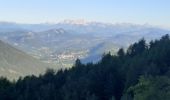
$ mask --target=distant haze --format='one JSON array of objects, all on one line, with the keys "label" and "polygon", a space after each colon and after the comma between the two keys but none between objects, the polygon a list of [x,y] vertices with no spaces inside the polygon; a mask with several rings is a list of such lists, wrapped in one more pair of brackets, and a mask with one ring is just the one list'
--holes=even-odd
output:
[{"label": "distant haze", "polygon": [[129,23],[143,24],[148,23],[153,25],[157,25],[165,27],[170,27],[170,12],[169,14],[170,8],[170,1],[168,0],[5,0],[1,0],[0,5],[0,21],[16,22],[21,23],[37,23],[52,22],[56,22],[67,19],[84,19],[90,21],[96,21],[114,23],[120,23],[124,22]]}]

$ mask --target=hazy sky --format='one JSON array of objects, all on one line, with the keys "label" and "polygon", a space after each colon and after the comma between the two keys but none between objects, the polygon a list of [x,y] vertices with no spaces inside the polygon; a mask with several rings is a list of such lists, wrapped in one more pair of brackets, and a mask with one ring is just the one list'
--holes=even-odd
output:
[{"label": "hazy sky", "polygon": [[83,19],[91,21],[97,21],[115,23],[127,22],[141,24],[147,23],[155,25],[160,25],[168,27],[170,27],[170,0],[0,0],[0,21],[10,21],[24,23],[31,23],[52,22],[57,22],[66,19]]}]

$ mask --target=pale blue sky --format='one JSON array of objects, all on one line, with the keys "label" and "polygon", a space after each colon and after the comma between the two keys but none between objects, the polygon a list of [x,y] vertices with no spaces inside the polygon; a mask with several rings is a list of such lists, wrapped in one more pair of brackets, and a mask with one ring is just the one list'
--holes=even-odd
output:
[{"label": "pale blue sky", "polygon": [[117,23],[127,22],[141,24],[149,23],[150,24],[163,26],[170,27],[170,0],[0,0],[0,21],[9,21],[23,23],[31,23],[52,22],[56,22],[61,21],[65,19],[83,19],[91,21],[97,21],[115,23],[119,22]]}]

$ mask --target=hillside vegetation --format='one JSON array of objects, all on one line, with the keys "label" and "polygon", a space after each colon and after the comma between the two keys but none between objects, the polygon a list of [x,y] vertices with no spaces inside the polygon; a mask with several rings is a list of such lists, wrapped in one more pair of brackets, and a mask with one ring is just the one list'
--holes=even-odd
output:
[{"label": "hillside vegetation", "polygon": [[12,79],[16,79],[20,77],[21,76],[32,75],[30,74],[38,75],[44,71],[49,67],[51,66],[49,65],[44,63],[36,59],[21,51],[15,48],[8,44],[1,41],[0,42],[0,76],[2,76],[2,75],[6,77],[7,77],[12,80]]},{"label": "hillside vegetation", "polygon": [[121,48],[117,53],[117,55],[105,54],[99,62],[94,64],[92,63],[82,64],[80,60],[77,60],[72,68],[63,70],[60,70],[56,72],[53,70],[47,70],[45,74],[38,77],[34,76],[28,76],[20,79],[15,82],[11,82],[4,78],[0,78],[0,100],[169,100],[170,96],[170,39],[168,35],[165,35],[159,40],[152,41],[148,44],[146,44],[144,39],[142,39],[138,42],[132,45],[125,51]]}]

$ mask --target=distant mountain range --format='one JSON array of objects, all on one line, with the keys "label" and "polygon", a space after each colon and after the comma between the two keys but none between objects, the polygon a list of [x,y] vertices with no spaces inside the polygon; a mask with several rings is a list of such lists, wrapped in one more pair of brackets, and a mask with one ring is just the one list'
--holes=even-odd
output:
[{"label": "distant mountain range", "polygon": [[0,24],[0,39],[31,55],[36,58],[40,59],[41,61],[57,65],[53,68],[62,67],[70,67],[77,58],[81,58],[84,63],[91,61],[96,62],[101,58],[102,54],[109,51],[114,54],[120,47],[127,48],[131,44],[137,41],[142,38],[144,38],[148,41],[160,38],[162,35],[170,33],[170,31],[162,28],[156,27],[149,25],[139,25],[126,23],[118,24],[114,24],[95,22],[88,22],[81,20],[77,21],[71,20],[67,20],[62,22],[54,24],[50,24],[46,23],[42,24],[22,24],[2,22]]}]

